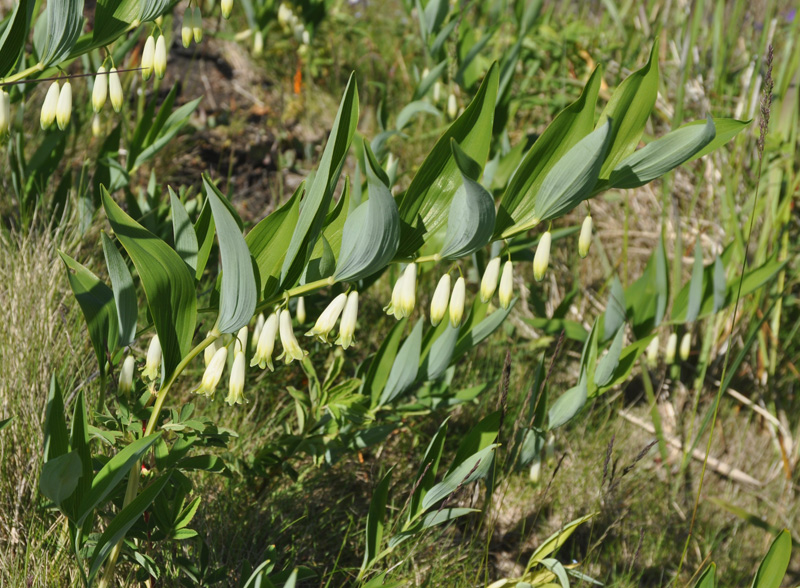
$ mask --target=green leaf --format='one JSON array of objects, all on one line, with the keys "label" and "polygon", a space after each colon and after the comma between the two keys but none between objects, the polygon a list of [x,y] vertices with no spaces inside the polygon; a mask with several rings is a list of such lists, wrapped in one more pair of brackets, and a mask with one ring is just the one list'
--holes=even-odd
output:
[{"label": "green leaf", "polygon": [[95,12],[92,39],[92,45],[98,47],[109,44],[128,28],[133,21],[139,17],[139,0],[98,0]]},{"label": "green leaf", "polygon": [[594,383],[598,388],[607,385],[612,379],[619,365],[623,345],[625,337],[625,331],[624,326],[620,326],[608,351],[599,361],[594,376]]},{"label": "green leaf", "polygon": [[402,344],[393,363],[380,398],[378,405],[382,406],[391,402],[413,384],[419,372],[420,357],[422,345],[422,332],[424,319],[419,319],[406,340]]},{"label": "green leaf", "polygon": [[612,279],[607,306],[605,313],[603,335],[601,342],[609,341],[619,330],[625,321],[626,317],[626,298],[620,282],[616,274]]},{"label": "green leaf", "polygon": [[456,468],[448,472],[442,481],[431,488],[422,501],[422,510],[426,511],[458,489],[486,476],[490,470],[497,444],[491,444],[465,460]]},{"label": "green leaf", "polygon": [[457,189],[459,173],[450,146],[451,139],[455,139],[468,156],[478,162],[486,162],[489,151],[498,83],[498,69],[495,63],[486,75],[474,98],[462,114],[439,139],[414,176],[400,203],[399,212],[402,223],[399,256],[406,257],[417,251],[426,242],[426,237],[444,225],[447,219],[450,203]]},{"label": "green leaf", "polygon": [[544,179],[556,163],[574,146],[592,130],[597,97],[602,79],[600,69],[596,68],[592,74],[578,99],[559,113],[526,154],[513,176],[503,195],[497,217],[495,235],[505,238],[521,232],[514,227],[524,224],[533,215],[534,199],[540,188]]},{"label": "green leaf", "polygon": [[47,461],[43,464],[39,481],[39,491],[56,505],[60,506],[75,490],[82,475],[82,464],[81,459],[75,450]]},{"label": "green leaf", "polygon": [[[414,101],[419,101],[419,99],[426,95],[431,88],[440,77],[447,67],[447,60],[443,60],[431,69],[425,78],[421,79],[412,97]],[[400,117],[398,114],[398,121],[397,128],[402,129],[403,127],[399,123]]]},{"label": "green leaf", "polygon": [[7,427],[12,422],[14,417],[8,417],[10,418],[2,419],[0,421],[0,431]]},{"label": "green leaf", "polygon": [[317,241],[314,252],[305,267],[300,279],[300,284],[306,284],[310,282],[318,281],[332,276],[336,268],[336,257],[324,233],[322,233]]},{"label": "green leaf", "polygon": [[396,125],[396,130],[401,131],[410,123],[414,116],[420,113],[425,113],[433,115],[438,118],[441,118],[441,112],[427,101],[419,100],[411,102],[403,108],[397,116]]},{"label": "green leaf", "polygon": [[94,477],[90,491],[81,501],[77,514],[78,525],[82,524],[85,519],[117,486],[131,469],[160,437],[162,433],[158,432],[136,440],[125,447],[106,463]]},{"label": "green leaf", "polygon": [[354,281],[371,275],[382,269],[394,258],[400,243],[400,234],[399,215],[396,203],[388,187],[378,176],[376,170],[380,168],[368,145],[365,145],[369,196],[368,200],[359,205],[347,218],[344,224],[339,260],[334,277],[336,281]]},{"label": "green leaf", "polygon": [[441,424],[429,444],[415,477],[416,488],[410,499],[406,527],[424,512],[422,502],[430,488],[434,485],[444,447],[449,416]]},{"label": "green leaf", "polygon": [[595,185],[610,141],[611,121],[607,122],[579,141],[552,167],[543,181],[535,199],[533,212],[530,218],[523,219],[522,227],[530,227],[542,222],[554,219],[564,215],[590,196]]},{"label": "green leaf", "polygon": [[599,183],[594,192],[596,193],[610,188],[629,189],[640,187],[661,176],[691,159],[714,139],[716,133],[713,119],[709,116],[705,125],[690,124],[684,125],[662,137],[649,143],[619,163],[611,173],[607,181]]},{"label": "green leaf", "polygon": [[716,257],[714,262],[713,285],[713,298],[714,302],[712,312],[715,313],[721,309],[725,305],[726,289],[727,288],[726,273],[720,256]]},{"label": "green leaf", "polygon": [[246,235],[245,240],[258,268],[262,292],[262,297],[266,298],[278,291],[280,270],[291,237],[298,220],[300,204],[306,183],[302,182],[289,201],[262,220]]},{"label": "green leaf", "polygon": [[83,314],[98,362],[99,369],[101,374],[105,373],[106,357],[107,350],[112,352],[118,345],[118,326],[117,311],[113,292],[89,270],[63,252],[59,251],[59,255],[67,267],[70,286]]},{"label": "green leaf", "polygon": [[298,220],[282,264],[280,282],[285,287],[290,287],[296,282],[312,253],[324,221],[358,122],[359,105],[355,77],[351,74],[341,102],[327,143],[312,183],[303,201]]},{"label": "green leaf", "polygon": [[162,347],[166,377],[170,376],[180,361],[190,350],[196,319],[196,299],[194,278],[179,255],[163,241],[148,231],[124,212],[109,195],[106,189],[102,189],[102,198],[107,217],[117,237],[127,251],[137,270],[148,302],[148,306]]},{"label": "green leaf", "polygon": [[30,0],[18,0],[12,14],[7,22],[0,38],[0,78],[8,75],[14,68],[25,45],[35,2]]},{"label": "green leaf", "polygon": [[459,445],[458,449],[448,470],[448,474],[453,472],[473,455],[490,446],[497,439],[502,421],[502,412],[498,410],[491,413],[485,417],[470,429],[466,435],[464,435]]},{"label": "green leaf", "polygon": [[669,297],[669,285],[666,255],[662,236],[660,236],[658,244],[651,256],[641,277],[628,287],[625,293],[624,298],[626,305],[626,316],[630,318],[632,329],[636,337],[642,337],[651,332],[663,319]]},{"label": "green leaf", "polygon": [[45,66],[51,66],[59,63],[67,57],[74,46],[83,28],[83,10],[84,4],[83,0],[61,0],[52,2],[48,2],[43,17],[47,23],[47,46],[39,61]]},{"label": "green leaf", "polygon": [[699,238],[697,240],[695,246],[693,270],[689,288],[689,295],[685,320],[690,323],[695,321],[699,313],[702,304],[703,292],[703,280],[704,276],[703,253]]},{"label": "green leaf", "polygon": [[198,242],[196,234],[190,218],[183,204],[171,187],[168,187],[172,217],[174,244],[174,248],[193,273],[197,271],[198,249]]},{"label": "green leaf", "polygon": [[227,204],[223,202],[224,197],[204,173],[203,180],[206,194],[210,204],[216,227],[220,248],[222,272],[219,311],[216,327],[222,333],[234,333],[247,324],[254,314],[258,295],[257,288],[250,251],[235,219],[230,212]]},{"label": "green leaf", "polygon": [[76,510],[84,496],[88,495],[91,488],[93,475],[92,460],[89,443],[88,427],[86,420],[86,411],[84,390],[80,390],[76,398],[73,413],[70,436],[70,445],[80,459],[81,465],[81,475],[79,480],[76,494],[71,502],[69,515],[74,516]]},{"label": "green leaf", "polygon": [[652,46],[648,62],[643,67],[626,78],[615,91],[603,111],[597,124],[598,128],[610,119],[612,123],[610,132],[611,138],[607,154],[599,175],[603,179],[607,178],[621,161],[633,153],[637,146],[656,101],[659,81],[658,60],[658,40]]},{"label": "green leaf", "polygon": [[379,552],[383,536],[385,511],[391,479],[392,469],[390,469],[383,477],[373,492],[366,524],[366,541],[364,559],[361,568],[363,570],[367,570],[376,558]]},{"label": "green leaf", "polygon": [[[688,161],[693,161],[711,152],[716,150],[727,143],[746,127],[751,124],[752,120],[743,121],[727,118],[713,118],[716,133],[713,139],[703,148],[692,156]],[[689,123],[689,125],[703,125],[706,121],[700,120]]]},{"label": "green leaf", "polygon": [[570,522],[561,529],[552,535],[537,548],[532,555],[525,570],[525,574],[536,564],[555,552],[564,544],[579,526],[593,517],[597,513],[592,513]]},{"label": "green leaf", "polygon": [[92,555],[90,562],[89,578],[90,584],[115,545],[124,538],[126,534],[165,487],[171,474],[167,473],[153,482],[117,514],[99,538]]},{"label": "green leaf", "polygon": [[790,562],[792,544],[790,532],[785,528],[774,540],[764,558],[760,564],[757,572],[752,584],[752,588],[780,588],[784,578]]},{"label": "green leaf", "polygon": [[507,309],[498,308],[493,312],[477,324],[470,323],[462,327],[460,335],[450,361],[454,361],[475,347],[492,334],[505,320],[513,309],[517,299],[514,298]]},{"label": "green leaf", "polygon": [[102,242],[105,260],[112,286],[116,309],[119,338],[118,346],[123,347],[130,345],[135,339],[138,316],[137,299],[132,276],[129,269],[113,241],[103,231],[102,236]]},{"label": "green leaf", "polygon": [[[362,388],[363,393],[371,399],[371,408],[378,406],[396,358],[401,339],[408,320],[404,317],[394,325],[388,335],[383,340],[378,350],[372,359]],[[412,365],[417,368],[419,362],[418,357]]]},{"label": "green leaf", "polygon": [[441,259],[458,259],[474,252],[486,245],[491,239],[494,230],[495,218],[495,206],[493,196],[477,181],[481,172],[481,166],[469,157],[452,138],[451,143],[454,159],[461,174],[463,184],[456,190],[450,205],[447,228],[443,245],[440,253]]},{"label": "green leaf", "polygon": [[459,334],[460,329],[451,325],[447,319],[443,332],[434,340],[429,352],[424,358],[420,367],[419,373],[423,375],[425,380],[430,381],[434,381],[440,378],[445,372],[449,366],[454,353]]},{"label": "green leaf", "polygon": [[552,430],[565,424],[570,420],[582,409],[586,402],[588,396],[587,377],[588,377],[584,371],[581,375],[579,383],[574,387],[569,389],[556,400],[548,411],[548,429]]},{"label": "green leaf", "polygon": [[43,454],[45,462],[65,454],[69,451],[69,445],[66,424],[66,419],[62,393],[54,373],[51,377],[48,400],[46,410],[44,430],[44,443]]},{"label": "green leaf", "polygon": [[141,2],[139,16],[138,20],[141,22],[146,22],[154,20],[166,12],[171,6],[175,4],[175,0],[142,0]]},{"label": "green leaf", "polygon": [[442,510],[432,511],[424,514],[421,519],[407,530],[392,536],[388,543],[388,547],[391,549],[427,529],[438,526],[474,512],[481,512],[477,509],[469,508],[443,508]]},{"label": "green leaf", "polygon": [[716,565],[712,562],[704,571],[700,576],[696,584],[695,583],[695,588],[716,588],[717,584],[715,576],[716,569]]},{"label": "green leaf", "polygon": [[199,281],[203,274],[213,246],[216,229],[209,202],[207,199],[202,208],[194,227],[194,231],[197,237],[198,241],[197,264],[195,272],[195,278]]}]

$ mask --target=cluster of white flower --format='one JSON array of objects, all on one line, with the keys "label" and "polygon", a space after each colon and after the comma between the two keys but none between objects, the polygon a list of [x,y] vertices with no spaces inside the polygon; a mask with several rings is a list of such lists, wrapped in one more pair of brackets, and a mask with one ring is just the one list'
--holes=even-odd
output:
[{"label": "cluster of white flower", "polygon": [[[682,337],[678,347],[678,333],[672,332],[668,337],[665,351],[664,360],[667,365],[671,365],[675,362],[676,356],[676,351],[681,361],[688,361],[691,352],[692,336],[690,331],[686,331]],[[658,364],[659,341],[657,334],[650,342],[646,350],[646,360],[649,367],[654,368]]]},{"label": "cluster of white flower", "polygon": [[288,32],[293,33],[296,38],[305,46],[310,45],[310,32],[304,25],[300,18],[287,3],[282,2],[279,7],[277,16],[279,24]]}]

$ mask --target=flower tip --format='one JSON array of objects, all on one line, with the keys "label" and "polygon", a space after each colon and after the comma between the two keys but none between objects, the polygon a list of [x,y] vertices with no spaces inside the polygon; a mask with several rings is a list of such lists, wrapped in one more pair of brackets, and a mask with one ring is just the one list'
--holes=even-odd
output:
[{"label": "flower tip", "polygon": [[581,258],[585,258],[588,254],[592,239],[593,220],[591,216],[587,215],[584,220],[581,229],[578,245],[578,251]]},{"label": "flower tip", "polygon": [[533,264],[534,277],[536,281],[541,281],[544,277],[549,265],[550,251],[552,239],[550,231],[548,229],[541,237],[535,253]]}]

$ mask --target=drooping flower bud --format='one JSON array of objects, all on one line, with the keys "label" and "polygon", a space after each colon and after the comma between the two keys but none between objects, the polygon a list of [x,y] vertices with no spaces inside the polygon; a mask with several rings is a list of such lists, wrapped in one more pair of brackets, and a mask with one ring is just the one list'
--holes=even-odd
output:
[{"label": "drooping flower bud", "polygon": [[549,263],[551,243],[552,238],[549,229],[541,237],[536,250],[533,263],[533,267],[534,277],[536,281],[541,281],[546,273]]},{"label": "drooping flower bud", "polygon": [[428,67],[425,67],[422,71],[421,73],[420,80],[424,80],[429,75],[430,71]]},{"label": "drooping flower bud", "polygon": [[301,40],[302,44],[307,46],[310,45],[310,34],[308,30],[309,29],[304,29],[301,36]]},{"label": "drooping flower bud", "polygon": [[191,44],[193,37],[193,32],[192,28],[193,22],[193,13],[191,8],[187,8],[183,14],[181,24],[181,38],[183,47],[188,49]]},{"label": "drooping flower bud", "polygon": [[217,341],[212,341],[204,350],[204,364],[207,368],[215,354],[217,350]]},{"label": "drooping flower bud", "polygon": [[203,31],[202,14],[199,7],[195,6],[193,10],[192,17],[192,30],[195,43],[199,44],[202,40],[203,36]]},{"label": "drooping flower bud", "polygon": [[248,335],[249,331],[247,325],[244,325],[237,333],[237,345],[233,348],[236,350],[241,350],[243,351],[247,349]]},{"label": "drooping flower bud", "polygon": [[646,354],[646,358],[647,364],[651,369],[656,367],[658,359],[659,345],[659,337],[655,336],[647,346]]},{"label": "drooping flower bud", "polygon": [[250,363],[251,368],[256,365],[263,369],[268,366],[271,372],[274,370],[272,359],[276,337],[278,330],[278,317],[276,313],[271,313],[269,317],[267,318],[259,336],[256,351]]},{"label": "drooping flower bud", "polygon": [[233,0],[221,0],[221,5],[220,3],[222,17],[226,20],[230,18],[232,12],[233,6]]},{"label": "drooping flower bud", "polygon": [[447,110],[447,115],[451,120],[455,119],[458,113],[458,107],[456,97],[452,92],[448,97]]},{"label": "drooping flower bud", "polygon": [[192,391],[198,394],[202,394],[210,398],[214,395],[216,388],[220,381],[227,361],[227,356],[228,352],[227,347],[220,347],[215,353],[204,373],[200,384]]},{"label": "drooping flower bud", "polygon": [[165,38],[163,34],[161,34],[156,41],[153,65],[155,74],[159,79],[163,79],[166,71],[167,61],[167,55]]},{"label": "drooping flower bud", "polygon": [[277,17],[278,21],[282,27],[286,28],[290,24],[291,18],[293,15],[291,8],[284,2],[282,2],[279,7]]},{"label": "drooping flower bud", "polygon": [[357,322],[358,304],[358,292],[354,290],[348,294],[341,320],[339,335],[335,343],[344,349],[347,349],[354,341],[354,334]]},{"label": "drooping flower bud", "polygon": [[257,344],[264,326],[265,322],[265,317],[263,313],[259,313],[254,327],[252,336],[250,344],[251,350],[257,347]]},{"label": "drooping flower bud", "polygon": [[305,306],[304,297],[301,296],[297,298],[296,307],[296,318],[299,324],[301,325],[305,323],[307,318]]},{"label": "drooping flower bud", "polygon": [[679,356],[682,361],[687,361],[689,357],[691,349],[691,343],[692,339],[691,332],[686,332],[682,337],[679,348]]},{"label": "drooping flower bud", "polygon": [[101,110],[106,100],[108,92],[108,81],[105,67],[101,65],[98,70],[94,81],[94,85],[92,95],[92,103],[94,112],[97,113]]},{"label": "drooping flower bud", "polygon": [[162,349],[158,335],[155,335],[150,342],[147,353],[145,366],[142,375],[152,380],[154,380],[160,377],[160,368],[162,357]]},{"label": "drooping flower bud", "polygon": [[264,43],[263,33],[260,30],[255,33],[254,37],[253,50],[253,55],[257,57],[263,53]]},{"label": "drooping flower bud", "polygon": [[507,309],[511,303],[513,296],[513,263],[509,260],[504,263],[503,271],[501,276],[498,295],[500,304],[503,309]]},{"label": "drooping flower bud", "polygon": [[481,281],[480,294],[481,302],[485,304],[491,300],[497,287],[500,267],[500,257],[495,257],[488,263]]},{"label": "drooping flower bud", "polygon": [[433,102],[437,104],[440,100],[441,96],[441,85],[439,81],[434,82],[433,91]]},{"label": "drooping flower bud", "polygon": [[279,329],[281,342],[283,349],[282,353],[276,358],[279,360],[283,359],[285,364],[289,364],[294,360],[301,360],[308,353],[301,349],[294,334],[292,324],[291,313],[287,310],[281,310],[279,317]]},{"label": "drooping flower bud", "polygon": [[141,60],[141,70],[142,76],[145,81],[149,80],[152,75],[154,67],[155,45],[155,38],[151,35],[147,37],[142,53]]},{"label": "drooping flower bud", "polygon": [[94,114],[92,118],[91,128],[93,137],[98,138],[102,135],[102,126],[99,114]]},{"label": "drooping flower bud", "polygon": [[312,329],[305,333],[305,336],[314,337],[323,343],[329,343],[328,337],[331,331],[335,326],[337,320],[345,307],[348,297],[346,293],[341,293],[333,299],[320,315]]},{"label": "drooping flower bud", "polygon": [[446,314],[450,297],[451,279],[448,272],[440,278],[431,301],[430,312],[430,316],[431,324],[435,327],[439,324]]},{"label": "drooping flower bud", "polygon": [[587,255],[591,244],[593,223],[591,215],[587,215],[582,224],[578,245],[578,251],[581,258],[585,258]]},{"label": "drooping flower bud", "polygon": [[70,81],[65,81],[60,91],[57,105],[56,118],[58,126],[60,130],[65,130],[69,124],[71,116],[72,104],[72,91]]},{"label": "drooping flower bud", "polygon": [[461,326],[465,304],[465,281],[462,275],[456,281],[450,298],[449,313],[450,323],[452,327],[457,328]]},{"label": "drooping flower bud", "polygon": [[668,366],[674,363],[675,359],[677,344],[677,333],[671,333],[668,339],[665,354],[665,361]]},{"label": "drooping flower bud", "polygon": [[402,274],[393,287],[391,299],[390,303],[383,309],[388,315],[393,316],[397,319],[401,318],[399,310],[399,306],[400,292],[402,288],[404,274]]},{"label": "drooping flower bud", "polygon": [[237,350],[234,355],[234,359],[229,380],[229,391],[225,401],[231,406],[234,404],[242,404],[244,399],[243,394],[245,379],[245,352]]},{"label": "drooping flower bud", "polygon": [[116,68],[112,67],[108,76],[109,92],[109,98],[111,102],[113,110],[117,113],[121,111],[123,103],[123,93],[120,78]]},{"label": "drooping flower bud", "polygon": [[3,90],[0,90],[0,137],[6,136],[10,128],[11,122],[10,97],[9,93]]},{"label": "drooping flower bud", "polygon": [[412,262],[406,266],[403,279],[403,285],[399,294],[400,311],[403,317],[408,317],[413,311],[416,299],[415,298],[417,270],[416,263]]},{"label": "drooping flower bud", "polygon": [[128,396],[133,387],[133,376],[135,365],[135,361],[133,355],[128,355],[125,359],[121,368],[119,377],[118,388],[119,393],[124,396]]},{"label": "drooping flower bud", "polygon": [[56,118],[56,114],[60,95],[60,89],[58,81],[54,81],[50,86],[44,100],[41,111],[40,118],[40,125],[42,130],[46,130],[52,125]]}]

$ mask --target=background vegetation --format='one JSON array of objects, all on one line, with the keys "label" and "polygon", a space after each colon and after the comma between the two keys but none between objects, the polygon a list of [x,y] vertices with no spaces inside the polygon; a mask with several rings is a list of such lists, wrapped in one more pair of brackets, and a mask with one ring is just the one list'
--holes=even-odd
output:
[{"label": "background vegetation", "polygon": [[[450,391],[464,391],[468,401],[431,405],[409,397],[382,443],[343,452],[336,464],[305,455],[264,465],[265,441],[292,427],[295,390],[304,390],[314,376],[299,367],[247,374],[247,404],[233,408],[192,395],[203,369],[193,365],[168,404],[186,407],[237,433],[224,448],[209,449],[225,463],[225,471],[192,474],[201,507],[190,524],[197,535],[151,555],[161,572],[154,585],[240,585],[265,558],[279,571],[300,567],[309,587],[353,584],[363,559],[369,503],[389,468],[393,468],[386,537],[416,481],[426,447],[446,417],[449,430],[441,462],[451,464],[463,436],[482,419],[502,406],[508,427],[499,439],[503,473],[491,497],[481,483],[460,485],[446,506],[481,509],[398,546],[378,567],[401,585],[448,586],[483,585],[521,575],[535,549],[568,522],[596,513],[567,539],[556,557],[606,586],[688,585],[713,560],[721,586],[748,584],[776,534],[785,527],[798,540],[798,381],[797,217],[800,19],[790,1],[547,2],[520,40],[511,2],[459,2],[458,32],[443,47],[448,59],[437,102],[430,87],[424,98],[436,112],[418,111],[385,142],[396,164],[394,192],[406,189],[423,159],[449,124],[446,102],[452,93],[460,109],[469,103],[490,65],[519,43],[520,58],[509,79],[506,131],[495,138],[508,152],[531,143],[564,107],[576,100],[597,63],[602,65],[601,105],[628,74],[645,64],[654,41],[660,76],[657,99],[644,134],[647,142],[688,121],[712,116],[754,121],[723,147],[642,188],[609,191],[590,201],[596,235],[588,258],[576,256],[575,234],[587,210],[582,206],[557,223],[549,273],[539,284],[532,277],[532,250],[518,256],[515,289],[520,298],[499,330],[459,361],[445,379]],[[207,10],[203,42],[184,50],[179,41],[182,4],[161,25],[173,35],[165,78],[149,88],[132,72],[125,80],[127,106],[121,114],[102,113],[100,137],[92,137],[89,85],[74,81],[73,132],[57,146],[44,143],[37,119],[48,83],[29,89],[14,111],[25,140],[0,147],[4,163],[0,184],[0,421],[13,416],[0,432],[0,584],[10,586],[78,585],[65,522],[38,491],[44,420],[52,376],[60,382],[68,416],[81,390],[89,407],[102,407],[104,383],[58,250],[106,276],[100,234],[109,227],[97,204],[100,180],[127,182],[122,200],[155,227],[162,191],[168,183],[185,198],[201,191],[204,171],[229,198],[248,229],[287,200],[319,160],[351,71],[358,83],[361,111],[358,132],[369,139],[395,127],[399,112],[414,99],[423,69],[436,67],[412,7],[399,2],[328,2],[316,13],[313,3],[297,3],[309,38],[278,23],[278,3],[238,2],[229,22]],[[579,328],[585,337],[607,306],[615,275],[626,289],[644,274],[662,235],[675,304],[679,287],[692,281],[697,246],[708,263],[726,247],[728,275],[773,263],[777,269],[735,307],[674,329],[693,338],[689,358],[671,365],[662,359],[671,325],[662,325],[660,360],[650,368],[642,355],[629,376],[552,434],[526,467],[513,467],[514,434],[528,423],[537,374],[547,374],[547,389],[554,398],[580,380],[582,344],[561,331]],[[313,363],[321,377],[334,364],[351,377],[380,347],[396,320],[382,313],[396,276],[390,269],[362,300],[355,350],[319,352]],[[134,164],[128,152],[124,174],[98,155],[114,131],[123,134],[122,149],[131,149],[150,106],[189,104],[201,99],[162,149]],[[771,116],[762,158],[757,145],[767,46],[774,46]],[[137,68],[145,31],[116,46],[118,64]],[[420,275],[415,318],[427,310],[437,276]],[[89,53],[62,66],[68,73],[94,72],[98,64]],[[37,159],[52,162],[52,170],[16,174],[22,152],[31,170]],[[800,584],[800,561],[795,554],[782,585]],[[327,303],[326,297],[306,298],[310,324]],[[118,576],[128,582],[151,581],[126,567]],[[485,258],[467,274],[474,292]],[[263,31],[263,52],[254,51],[255,29]],[[344,171],[354,174],[356,156],[351,154]],[[590,579],[572,576],[571,583],[590,585]]]}]

